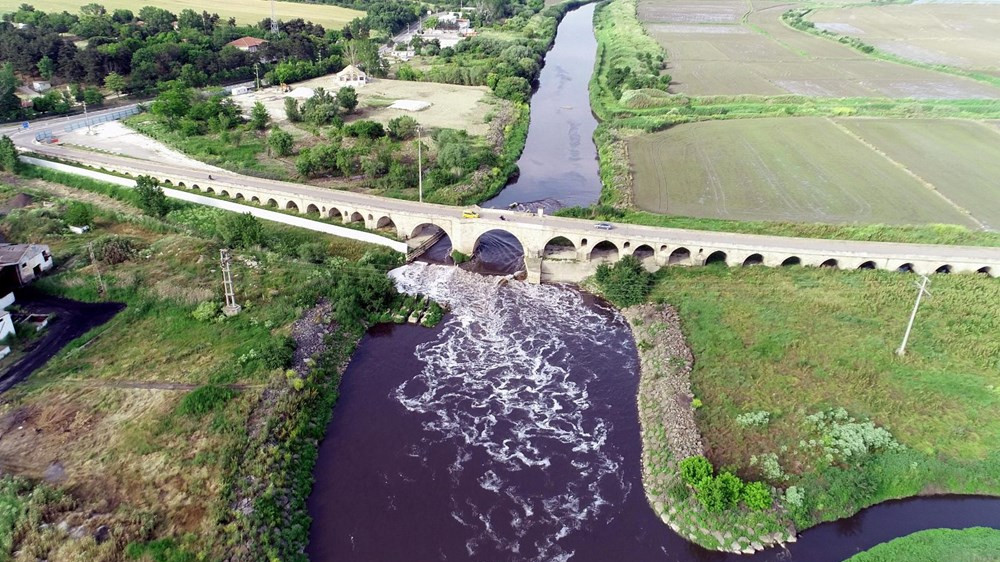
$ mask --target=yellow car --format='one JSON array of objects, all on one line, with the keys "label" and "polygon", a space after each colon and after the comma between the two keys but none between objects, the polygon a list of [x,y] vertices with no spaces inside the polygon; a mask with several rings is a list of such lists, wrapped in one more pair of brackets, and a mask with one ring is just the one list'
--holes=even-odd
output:
[{"label": "yellow car", "polygon": [[477,212],[470,210],[465,210],[464,212],[463,210],[462,218],[467,219],[475,219],[480,218],[480,216]]}]

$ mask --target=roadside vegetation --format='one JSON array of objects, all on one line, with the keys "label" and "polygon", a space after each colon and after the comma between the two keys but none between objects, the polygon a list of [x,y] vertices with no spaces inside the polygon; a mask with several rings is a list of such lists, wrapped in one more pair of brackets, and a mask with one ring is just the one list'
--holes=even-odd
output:
[{"label": "roadside vegetation", "polygon": [[[69,175],[64,185],[34,178],[29,168],[0,187],[2,199],[27,192],[35,202],[0,219],[0,230],[10,241],[46,243],[52,248],[58,268],[35,285],[44,292],[84,301],[118,301],[128,306],[112,320],[69,345],[36,374],[7,393],[0,414],[5,437],[0,443],[5,472],[19,475],[0,481],[0,501],[11,516],[0,523],[0,552],[44,559],[118,560],[122,559],[193,560],[200,559],[303,560],[309,522],[305,509],[316,451],[337,394],[340,373],[366,325],[411,307],[429,325],[444,314],[433,302],[398,295],[384,271],[399,264],[399,256],[364,244],[263,222],[254,218],[167,200],[165,210],[157,206],[157,189],[131,190]],[[218,250],[230,247],[237,300],[244,310],[236,317],[223,316]],[[88,222],[92,231],[72,236],[66,226],[73,222]],[[295,346],[305,332],[313,343],[302,354]],[[304,245],[311,259],[302,259]]]},{"label": "roadside vegetation", "polygon": [[934,529],[922,531],[881,544],[851,557],[847,562],[893,562],[903,560],[910,562],[934,562],[942,560],[960,560],[972,562],[988,562],[1000,559],[1000,530],[989,528],[976,527],[961,530],[947,529]]},{"label": "roadside vegetation", "polygon": [[[658,500],[654,508],[690,539],[712,549],[747,550],[776,541],[821,522],[847,517],[868,506],[885,500],[931,493],[1000,494],[1000,457],[992,445],[1000,436],[1000,424],[990,422],[1000,410],[998,346],[1000,287],[993,279],[975,275],[935,276],[933,297],[922,304],[905,358],[895,355],[915,294],[911,276],[882,272],[832,271],[814,268],[768,269],[709,266],[701,268],[666,268],[657,272],[649,300],[674,307],[694,359],[690,371],[691,403],[707,462],[690,452],[678,455],[654,424],[644,421],[644,467],[647,490]],[[640,355],[675,343],[633,322]],[[663,358],[657,364],[672,374],[681,365]],[[753,481],[757,501],[739,495]],[[753,505],[764,506],[765,490],[773,502],[759,512]],[[654,397],[640,391],[640,405]],[[645,358],[643,377],[651,376]]]}]

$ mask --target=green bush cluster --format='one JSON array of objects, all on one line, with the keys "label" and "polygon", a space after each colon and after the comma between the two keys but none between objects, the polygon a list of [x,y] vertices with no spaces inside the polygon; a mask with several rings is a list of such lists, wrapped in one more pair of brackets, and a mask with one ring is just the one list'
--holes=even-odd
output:
[{"label": "green bush cluster", "polygon": [[228,402],[236,396],[236,391],[226,387],[215,385],[204,385],[186,394],[181,400],[177,407],[177,412],[181,415],[199,417],[211,412],[223,409]]},{"label": "green bush cluster", "polygon": [[132,238],[116,235],[106,235],[96,238],[92,243],[94,257],[99,261],[107,265],[115,265],[132,259],[138,254],[140,243]]},{"label": "green bush cluster", "polygon": [[693,456],[682,460],[679,464],[679,468],[682,481],[694,490],[698,502],[711,512],[721,512],[738,508],[741,501],[752,511],[762,511],[770,508],[773,502],[770,490],[763,482],[744,483],[739,477],[727,471],[714,476],[714,468],[705,456]]},{"label": "green bush cluster", "polygon": [[595,280],[606,298],[616,305],[622,307],[632,306],[644,302],[652,286],[653,277],[643,266],[641,261],[634,256],[628,254],[612,265],[604,263],[598,266],[595,276]]},{"label": "green bush cluster", "polygon": [[191,315],[197,320],[203,322],[211,321],[217,317],[221,308],[221,304],[217,301],[204,301],[197,306]]}]

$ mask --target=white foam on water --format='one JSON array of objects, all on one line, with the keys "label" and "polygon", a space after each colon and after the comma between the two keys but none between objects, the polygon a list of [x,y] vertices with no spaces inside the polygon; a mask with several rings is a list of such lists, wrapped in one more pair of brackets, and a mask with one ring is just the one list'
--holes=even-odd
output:
[{"label": "white foam on water", "polygon": [[[465,542],[471,558],[488,546],[519,560],[569,560],[574,553],[559,546],[559,541],[593,522],[609,502],[604,493],[624,496],[629,492],[620,471],[623,459],[607,442],[611,424],[594,410],[588,386],[598,374],[576,361],[568,347],[621,356],[622,369],[632,360],[620,345],[621,318],[613,322],[585,303],[580,293],[564,287],[513,282],[498,286],[492,280],[457,268],[417,263],[390,272],[400,292],[425,294],[452,309],[437,339],[416,347],[415,356],[425,365],[419,375],[395,388],[394,397],[408,410],[425,416],[426,443],[455,445],[455,461],[448,467],[454,481],[471,476],[491,497],[489,502],[476,503],[467,498],[451,497],[452,517],[477,534]],[[525,476],[530,476],[531,490],[518,489]],[[545,472],[554,465],[563,467],[557,477]]]}]

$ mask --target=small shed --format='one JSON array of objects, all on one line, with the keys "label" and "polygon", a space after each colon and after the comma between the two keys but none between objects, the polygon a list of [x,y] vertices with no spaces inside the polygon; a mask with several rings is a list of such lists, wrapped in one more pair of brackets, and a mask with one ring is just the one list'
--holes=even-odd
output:
[{"label": "small shed", "polygon": [[345,87],[349,86],[357,88],[365,85],[368,81],[366,73],[355,66],[352,63],[336,74],[336,85],[340,87]]},{"label": "small shed", "polygon": [[41,93],[51,89],[51,83],[47,81],[32,81],[32,89],[37,92]]},{"label": "small shed", "polygon": [[47,245],[31,244],[0,244],[0,283],[5,288],[13,288],[26,285],[41,276],[43,272],[50,270],[54,265],[50,249]]}]

